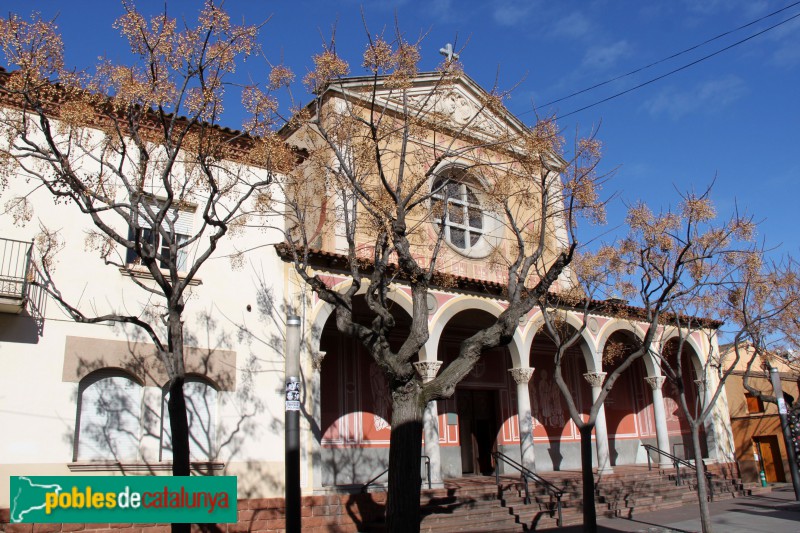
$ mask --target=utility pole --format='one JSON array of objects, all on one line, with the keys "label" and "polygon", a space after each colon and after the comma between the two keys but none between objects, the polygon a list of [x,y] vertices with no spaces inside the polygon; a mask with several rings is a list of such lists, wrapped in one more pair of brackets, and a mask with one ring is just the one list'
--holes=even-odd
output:
[{"label": "utility pole", "polygon": [[788,412],[785,400],[783,396],[782,387],[778,368],[769,364],[770,377],[777,402],[780,420],[791,476],[793,486],[796,500],[800,502],[800,474],[798,470],[797,458],[795,452],[793,440],[789,426],[788,417]]},{"label": "utility pole", "polygon": [[299,424],[301,389],[299,356],[300,348],[300,317],[290,313],[287,318],[285,365],[286,400],[285,405],[285,503],[286,507],[285,524],[287,533],[300,533],[301,529],[300,453]]}]

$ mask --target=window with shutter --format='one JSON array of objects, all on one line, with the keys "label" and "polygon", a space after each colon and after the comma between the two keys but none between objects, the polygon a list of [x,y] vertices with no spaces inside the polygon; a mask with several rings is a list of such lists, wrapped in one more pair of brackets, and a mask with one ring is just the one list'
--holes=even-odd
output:
[{"label": "window with shutter", "polygon": [[117,461],[125,461],[138,460],[140,456],[141,419],[143,387],[120,371],[102,370],[88,376],[80,383],[78,419],[75,443],[75,460],[82,461],[104,460]]},{"label": "window with shutter", "polygon": [[[210,461],[215,459],[216,453],[215,438],[216,410],[218,390],[206,382],[196,378],[188,378],[184,384],[184,394],[186,402],[190,441],[190,458],[195,461]],[[172,445],[169,412],[167,406],[169,394],[165,393],[163,402],[161,459],[166,460],[172,459]]]},{"label": "window with shutter", "polygon": [[[175,243],[177,247],[177,271],[186,271],[188,267],[188,254],[185,245],[191,235],[194,212],[186,209],[175,209],[167,214],[161,226],[169,234],[169,224],[173,223]],[[142,242],[147,242],[157,248],[162,259],[159,263],[159,268],[169,268],[170,256],[169,242],[161,236],[160,232],[153,230],[147,214],[141,213],[139,220]],[[133,248],[127,251],[126,263],[132,264],[137,262],[138,256]],[[159,207],[158,203],[154,201],[149,206],[154,213],[158,211]],[[134,228],[129,228],[128,240],[135,240]]]},{"label": "window with shutter", "polygon": [[746,392],[745,395],[747,410],[748,413],[755,414],[764,412],[764,408],[762,399],[750,393]]}]

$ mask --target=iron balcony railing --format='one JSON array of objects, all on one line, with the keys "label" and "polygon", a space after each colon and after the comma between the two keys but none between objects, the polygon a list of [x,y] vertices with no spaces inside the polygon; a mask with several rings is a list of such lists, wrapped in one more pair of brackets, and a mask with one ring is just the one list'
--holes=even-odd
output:
[{"label": "iron balcony railing", "polygon": [[22,241],[0,238],[0,297],[23,300],[27,299],[29,282],[31,277],[31,261],[33,246],[32,241]]}]

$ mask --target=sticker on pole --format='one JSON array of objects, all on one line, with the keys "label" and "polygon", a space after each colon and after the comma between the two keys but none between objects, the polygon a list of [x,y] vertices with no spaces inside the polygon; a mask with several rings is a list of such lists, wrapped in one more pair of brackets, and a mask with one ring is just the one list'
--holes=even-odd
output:
[{"label": "sticker on pole", "polygon": [[300,411],[300,383],[298,377],[289,377],[286,382],[286,402],[285,411]]},{"label": "sticker on pole", "polygon": [[787,406],[785,400],[782,396],[777,397],[778,403],[779,413],[783,415],[786,415],[788,411],[787,410]]}]

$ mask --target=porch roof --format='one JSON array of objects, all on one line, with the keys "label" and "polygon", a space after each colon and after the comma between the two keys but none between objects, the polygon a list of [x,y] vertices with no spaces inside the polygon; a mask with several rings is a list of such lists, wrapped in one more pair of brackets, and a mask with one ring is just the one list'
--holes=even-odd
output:
[{"label": "porch roof", "polygon": [[[437,291],[471,294],[505,300],[507,285],[497,282],[456,275],[444,275],[440,277],[447,280],[447,285],[439,283],[435,275],[430,287]],[[647,317],[646,309],[629,305],[619,299],[599,300],[580,299],[573,302],[568,308],[581,309],[585,306],[592,315],[620,318],[629,318],[646,321]],[[328,272],[349,274],[348,259],[346,255],[317,249],[309,250],[309,262],[311,266]],[[711,318],[680,315],[681,322],[693,322],[702,327],[716,329],[722,326],[725,322]],[[293,262],[293,257],[290,246],[284,242],[275,245],[276,253],[285,262]],[[397,276],[396,280],[402,284],[407,281],[394,264],[390,264]],[[558,296],[553,293],[548,293],[555,305],[567,306],[562,302],[558,302]],[[361,268],[365,274],[371,273],[373,269],[369,263]],[[663,313],[664,318],[675,316],[671,313]]]}]

